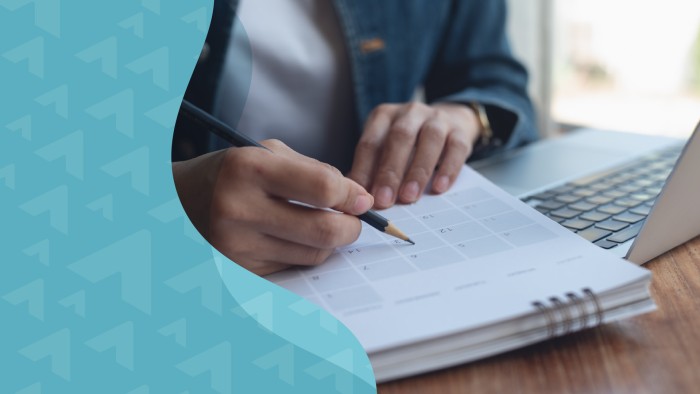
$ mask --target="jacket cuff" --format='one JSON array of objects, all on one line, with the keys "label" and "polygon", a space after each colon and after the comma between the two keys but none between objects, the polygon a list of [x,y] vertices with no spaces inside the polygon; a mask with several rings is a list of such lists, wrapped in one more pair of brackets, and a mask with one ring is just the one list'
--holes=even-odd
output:
[{"label": "jacket cuff", "polygon": [[482,105],[485,110],[494,135],[486,146],[478,141],[469,160],[477,160],[502,150],[509,149],[524,145],[537,139],[538,135],[533,119],[532,109],[529,103],[523,103],[519,106],[494,95],[483,92],[472,91],[457,94],[438,99],[433,102],[445,102],[460,103],[466,105],[476,102]]}]

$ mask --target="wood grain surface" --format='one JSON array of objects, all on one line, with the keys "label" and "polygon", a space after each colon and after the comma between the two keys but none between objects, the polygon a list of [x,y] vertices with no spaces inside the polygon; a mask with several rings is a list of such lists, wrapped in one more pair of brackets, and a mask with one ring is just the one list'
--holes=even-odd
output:
[{"label": "wood grain surface", "polygon": [[416,376],[379,385],[378,392],[382,394],[413,393],[675,393],[700,393],[700,236],[644,265],[654,273],[650,290],[659,308],[654,312],[565,336],[489,358],[448,369]]}]

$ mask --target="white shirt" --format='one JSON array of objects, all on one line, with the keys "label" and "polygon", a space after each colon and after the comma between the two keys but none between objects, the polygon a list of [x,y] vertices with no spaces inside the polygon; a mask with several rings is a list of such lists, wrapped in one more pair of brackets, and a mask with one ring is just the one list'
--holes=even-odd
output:
[{"label": "white shirt", "polygon": [[[237,15],[240,21],[231,39],[215,109],[215,116],[256,140],[277,138],[299,152],[348,170],[352,159],[355,137],[359,130],[354,130],[354,99],[349,61],[338,19],[330,0],[243,0],[239,6]],[[250,89],[246,93],[247,81],[240,79],[247,77],[244,56],[250,56],[241,27],[247,35],[252,53],[252,74]],[[232,110],[236,105],[240,106],[244,100],[245,104],[239,121],[239,111]]]}]

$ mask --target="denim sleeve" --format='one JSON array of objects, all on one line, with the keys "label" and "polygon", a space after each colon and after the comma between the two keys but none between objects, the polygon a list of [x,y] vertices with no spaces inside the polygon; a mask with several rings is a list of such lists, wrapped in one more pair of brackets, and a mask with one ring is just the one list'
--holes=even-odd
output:
[{"label": "denim sleeve", "polygon": [[481,103],[485,107],[496,138],[501,141],[500,146],[481,147],[475,157],[491,154],[501,149],[515,148],[538,138],[533,107],[527,93],[528,74],[524,66],[513,57],[506,34],[506,6],[504,0],[474,1],[454,0],[452,6],[450,20],[439,50],[425,82],[425,92],[428,102],[444,101],[468,103],[473,102]]}]

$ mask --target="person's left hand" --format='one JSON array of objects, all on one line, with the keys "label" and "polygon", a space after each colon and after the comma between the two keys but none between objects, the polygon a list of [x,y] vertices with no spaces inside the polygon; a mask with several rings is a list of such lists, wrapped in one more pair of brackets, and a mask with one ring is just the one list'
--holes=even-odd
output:
[{"label": "person's left hand", "polygon": [[433,193],[443,193],[453,184],[481,131],[474,111],[467,105],[451,103],[440,103],[431,105],[415,102],[401,104],[382,104],[375,108],[368,118],[362,135],[358,143],[349,177],[370,191],[375,198],[375,208],[387,208],[397,203],[412,203],[419,199],[429,180],[433,177],[431,189]]}]

